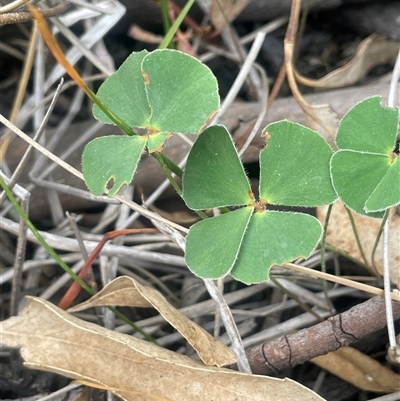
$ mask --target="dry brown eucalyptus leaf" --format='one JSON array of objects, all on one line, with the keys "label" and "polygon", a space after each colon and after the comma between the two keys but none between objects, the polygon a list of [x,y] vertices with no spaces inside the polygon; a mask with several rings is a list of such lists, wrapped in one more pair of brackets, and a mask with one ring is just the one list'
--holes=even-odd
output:
[{"label": "dry brown eucalyptus leaf", "polygon": [[132,278],[126,276],[115,279],[87,301],[70,309],[69,312],[77,312],[91,307],[112,305],[117,306],[146,307],[153,307],[176,329],[182,334],[196,351],[203,362],[207,365],[223,366],[237,362],[237,356],[232,350],[217,340],[207,332],[175,308],[155,289],[142,285]]},{"label": "dry brown eucalyptus leaf", "polygon": [[209,14],[210,19],[214,26],[217,31],[220,32],[226,27],[228,23],[232,22],[240,13],[250,2],[250,0],[213,0],[211,6]]},{"label": "dry brown eucalyptus leaf", "polygon": [[27,367],[58,373],[83,382],[97,388],[106,388],[127,401],[208,401],[215,400],[234,401],[284,401],[323,400],[319,395],[291,380],[244,374],[221,368],[206,366],[202,363],[131,336],[106,329],[92,323],[84,322],[44,300],[37,298],[28,297],[28,306],[17,316],[0,323],[1,341],[11,347],[22,346],[21,352]]},{"label": "dry brown eucalyptus leaf", "polygon": [[377,65],[387,63],[394,64],[398,53],[398,43],[394,41],[389,41],[381,36],[371,35],[360,43],[352,60],[345,65],[333,71],[320,79],[310,79],[300,74],[295,70],[295,77],[298,82],[305,85],[317,88],[336,88],[349,86],[357,82],[367,75],[370,69]]},{"label": "dry brown eucalyptus leaf", "polygon": [[[338,201],[333,204],[333,206],[327,230],[327,243],[348,253],[348,254],[362,263],[364,263],[354,235],[350,220],[342,202]],[[396,212],[396,208],[392,208],[389,217],[389,255],[390,277],[393,284],[400,288],[400,217]],[[369,266],[372,267],[371,257],[373,248],[382,220],[366,217],[353,212],[353,216],[362,247]],[[382,275],[383,271],[382,240],[381,236],[375,255],[375,265],[378,272]],[[317,208],[317,216],[323,225],[328,207],[324,206]]]},{"label": "dry brown eucalyptus leaf", "polygon": [[313,363],[357,387],[365,391],[382,392],[388,393],[400,390],[400,376],[367,355],[351,347],[343,347],[335,351],[319,357],[312,359]]}]

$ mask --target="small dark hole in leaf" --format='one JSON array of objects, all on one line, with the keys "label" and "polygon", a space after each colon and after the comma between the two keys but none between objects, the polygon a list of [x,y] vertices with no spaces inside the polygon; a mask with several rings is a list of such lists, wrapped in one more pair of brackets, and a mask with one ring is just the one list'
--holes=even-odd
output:
[{"label": "small dark hole in leaf", "polygon": [[114,184],[114,180],[112,177],[107,183],[106,187],[109,191],[110,190],[113,188]]}]

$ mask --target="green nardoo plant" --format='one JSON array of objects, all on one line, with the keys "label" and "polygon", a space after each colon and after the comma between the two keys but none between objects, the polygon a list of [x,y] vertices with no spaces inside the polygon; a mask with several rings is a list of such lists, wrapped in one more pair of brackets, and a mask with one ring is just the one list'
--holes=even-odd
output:
[{"label": "green nardoo plant", "polygon": [[[145,149],[167,168],[179,171],[165,156],[158,157],[167,138],[174,133],[200,133],[199,137],[191,149],[184,172],[182,197],[190,209],[200,212],[206,209],[220,209],[220,215],[197,222],[191,227],[186,239],[186,262],[191,271],[202,278],[215,279],[230,274],[237,280],[250,284],[268,280],[270,268],[302,257],[307,258],[318,244],[323,232],[322,226],[316,218],[305,213],[271,210],[270,206],[293,207],[314,207],[330,204],[339,196],[346,205],[358,212],[374,217],[381,217],[385,209],[400,202],[400,157],[394,152],[400,112],[380,105],[378,96],[368,99],[355,106],[341,121],[336,140],[340,149],[336,154],[318,133],[301,125],[285,121],[270,124],[264,129],[265,147],[260,153],[260,177],[258,193],[254,194],[229,132],[221,125],[204,128],[219,107],[218,89],[216,79],[208,68],[192,57],[177,51],[164,49],[150,53],[146,51],[132,54],[123,64],[99,89],[97,97],[131,129],[125,135],[101,137],[93,140],[86,147],[83,154],[83,173],[88,187],[96,196],[108,191],[109,196],[114,196],[123,184],[130,184],[142,153]],[[98,120],[110,124],[114,122],[95,104],[92,111]]]},{"label": "green nardoo plant", "polygon": [[307,257],[312,253],[321,237],[323,230],[318,220],[308,214],[268,210],[268,205],[296,206],[311,207],[331,203],[337,198],[330,181],[329,170],[329,161],[333,153],[329,145],[315,132],[298,124],[282,121],[267,126],[264,131],[267,142],[266,147],[260,152],[260,170],[259,199],[256,200],[229,133],[223,126],[212,126],[204,131],[191,149],[183,177],[183,197],[189,208],[196,210],[201,209],[224,207],[233,207],[234,211],[198,222],[191,227],[186,242],[186,261],[189,267],[195,274],[205,278],[218,278],[230,273],[236,279],[248,284],[261,282],[268,279],[271,266],[275,264],[279,265],[299,257]]},{"label": "green nardoo plant", "polygon": [[400,203],[400,160],[399,151],[396,146],[400,118],[399,109],[386,108],[380,104],[380,97],[376,96],[364,100],[353,107],[343,118],[337,133],[336,142],[339,149],[333,156],[331,162],[331,170],[333,185],[338,195],[347,206],[359,213],[367,216],[381,218],[385,210]]},{"label": "green nardoo plant", "polygon": [[[209,68],[193,57],[178,51],[164,49],[151,52],[143,51],[131,54],[118,70],[103,83],[96,96],[104,103],[121,119],[132,128],[134,135],[108,136],[94,139],[85,148],[82,159],[83,172],[87,186],[96,195],[102,195],[110,182],[109,195],[114,196],[122,186],[131,182],[137,167],[138,162],[145,148],[151,153],[161,150],[165,142],[170,135],[177,132],[186,133],[199,133],[219,108],[219,99],[217,81]],[[92,111],[96,119],[107,124],[113,124],[112,120],[95,104]]]}]

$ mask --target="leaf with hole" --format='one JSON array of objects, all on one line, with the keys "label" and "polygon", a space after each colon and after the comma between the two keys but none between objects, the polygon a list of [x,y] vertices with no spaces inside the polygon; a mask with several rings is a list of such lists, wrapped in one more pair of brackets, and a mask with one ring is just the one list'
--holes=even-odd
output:
[{"label": "leaf with hole", "polygon": [[399,155],[395,153],[396,140],[399,122],[399,110],[385,107],[380,104],[380,96],[366,99],[355,106],[347,113],[341,122],[336,138],[336,142],[340,150],[334,154],[331,160],[331,173],[333,185],[341,200],[349,207],[359,213],[371,217],[381,218],[386,209],[400,203],[400,170]]},{"label": "leaf with hole", "polygon": [[[219,99],[217,82],[210,69],[195,58],[178,51],[165,49],[152,52],[143,51],[131,54],[116,72],[107,79],[98,90],[97,97],[115,114],[133,129],[142,139],[135,143],[145,143],[149,152],[161,151],[165,142],[172,133],[200,133],[211,117],[219,108]],[[118,149],[124,142],[118,140],[118,145],[111,144],[113,138],[106,142],[111,145],[106,153],[102,142],[95,139],[86,146],[82,162],[84,178],[90,190],[94,189],[97,195],[102,193],[111,177],[116,183],[108,195],[113,196],[122,185],[131,181],[136,168],[139,157],[136,152],[137,148],[132,155],[133,163],[127,158],[128,149]],[[109,124],[114,124],[98,106],[93,105],[93,114],[99,121]],[[129,146],[132,151],[133,140]],[[108,166],[98,170],[102,166]]]},{"label": "leaf with hole", "polygon": [[210,127],[201,134],[190,152],[183,177],[183,197],[188,206],[193,209],[202,209],[229,206],[239,209],[197,223],[192,226],[186,239],[186,262],[193,273],[203,278],[214,279],[230,273],[234,278],[247,284],[268,280],[270,267],[275,264],[282,264],[299,257],[308,257],[314,249],[322,235],[322,226],[314,217],[300,213],[282,212],[268,210],[268,204],[285,205],[315,206],[333,202],[336,196],[330,181],[329,162],[333,152],[327,143],[315,132],[300,125],[284,121],[266,126],[267,145],[260,155],[260,200],[256,201],[241,163],[228,131],[223,126]]},{"label": "leaf with hole", "polygon": [[93,194],[97,195],[101,195],[105,192],[108,185],[112,182],[112,186],[109,189],[108,195],[112,197],[116,194],[123,185],[131,182],[138,163],[147,141],[147,137],[137,136],[107,136],[94,139],[85,147],[82,157],[82,164],[86,185]]}]

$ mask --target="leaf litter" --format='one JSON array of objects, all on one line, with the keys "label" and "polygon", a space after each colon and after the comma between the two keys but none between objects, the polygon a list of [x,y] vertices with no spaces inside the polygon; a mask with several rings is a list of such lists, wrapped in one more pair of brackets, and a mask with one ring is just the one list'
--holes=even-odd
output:
[{"label": "leaf litter", "polygon": [[291,380],[244,374],[221,368],[206,366],[200,362],[145,341],[80,320],[43,299],[28,297],[28,305],[17,317],[13,317],[1,323],[2,342],[11,347],[21,346],[21,352],[27,367],[58,373],[94,387],[108,390],[128,401],[148,401],[161,400],[170,401],[223,400],[227,401],[242,400],[265,401],[294,400],[322,400],[324,399],[300,384]]},{"label": "leaf litter", "polygon": [[190,344],[197,352],[202,361],[207,365],[217,365],[218,367],[235,363],[237,358],[234,352],[217,340],[202,328],[193,322],[169,303],[160,292],[150,287],[141,285],[138,281],[129,277],[123,276],[115,279],[87,301],[68,310],[71,313],[84,310],[91,307],[112,305],[119,306],[144,307],[153,307],[175,328],[185,337]]}]

